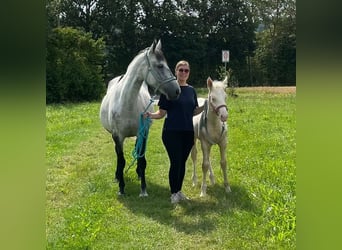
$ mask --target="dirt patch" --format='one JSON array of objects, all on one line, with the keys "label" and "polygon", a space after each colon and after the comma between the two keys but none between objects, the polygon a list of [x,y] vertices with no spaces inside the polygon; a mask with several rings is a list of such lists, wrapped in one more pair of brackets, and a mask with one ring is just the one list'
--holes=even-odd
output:
[{"label": "dirt patch", "polygon": [[255,92],[253,91],[268,93],[285,93],[283,94],[290,93],[296,93],[296,86],[286,86],[284,87],[244,87],[236,88],[237,91],[242,92]]}]

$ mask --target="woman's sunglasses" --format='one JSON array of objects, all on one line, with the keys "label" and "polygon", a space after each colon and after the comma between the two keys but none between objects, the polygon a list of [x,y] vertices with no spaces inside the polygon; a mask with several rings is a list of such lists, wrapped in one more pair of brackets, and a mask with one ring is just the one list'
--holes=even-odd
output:
[{"label": "woman's sunglasses", "polygon": [[189,73],[189,69],[185,69],[181,68],[177,70],[180,72],[182,72]]}]

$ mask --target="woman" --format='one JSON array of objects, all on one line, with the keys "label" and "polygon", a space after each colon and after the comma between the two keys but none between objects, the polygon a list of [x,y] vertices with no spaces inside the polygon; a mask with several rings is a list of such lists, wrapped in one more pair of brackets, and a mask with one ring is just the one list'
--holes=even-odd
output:
[{"label": "woman", "polygon": [[171,194],[171,204],[177,203],[182,200],[189,200],[181,191],[184,178],[186,161],[189,155],[194,142],[194,133],[192,117],[203,111],[204,106],[198,107],[197,96],[195,89],[187,83],[190,72],[190,64],[186,61],[182,60],[177,63],[175,69],[175,74],[181,89],[181,93],[178,99],[170,101],[166,99],[165,95],[161,94],[158,104],[159,108],[155,113],[146,112],[145,116],[154,119],[160,119],[166,116],[163,127],[162,140],[168,154],[170,163],[169,176],[169,182]]}]

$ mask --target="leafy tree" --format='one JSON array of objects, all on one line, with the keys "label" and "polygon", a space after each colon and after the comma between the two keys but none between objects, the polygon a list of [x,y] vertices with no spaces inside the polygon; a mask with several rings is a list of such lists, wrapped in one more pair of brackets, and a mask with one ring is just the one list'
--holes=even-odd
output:
[{"label": "leafy tree", "polygon": [[171,1],[167,0],[155,5],[150,1],[142,1],[142,18],[140,24],[143,30],[152,30],[156,33],[161,35],[163,42],[164,51],[171,67],[175,65],[178,60],[185,59],[189,61],[191,65],[192,73],[190,79],[191,83],[200,86],[205,86],[205,79],[210,75],[217,78],[216,70],[218,66],[222,64],[221,59],[221,50],[228,48],[233,56],[231,62],[231,67],[239,69],[235,72],[241,72],[239,77],[244,78],[245,76],[244,72],[247,68],[245,59],[248,54],[255,49],[255,41],[254,27],[249,10],[242,2],[237,0],[229,1],[218,0],[202,1],[197,0],[191,1],[185,1],[181,0]]},{"label": "leafy tree", "polygon": [[[205,80],[209,75],[213,78],[219,78],[218,69],[222,65],[221,58],[221,50],[229,49],[230,53],[230,61],[227,66],[234,71],[234,78],[239,86],[267,84],[271,85],[295,83],[296,44],[295,23],[295,0],[248,0],[244,1],[236,0],[227,1],[223,0],[162,0],[110,0],[47,0],[46,8],[47,12],[49,41],[54,35],[50,35],[55,27],[71,27],[89,33],[95,41],[102,39],[105,44],[105,55],[102,64],[102,75],[104,83],[116,75],[124,73],[129,63],[140,50],[150,45],[154,38],[161,38],[163,43],[163,51],[172,70],[178,60],[185,59],[190,62],[192,71],[190,83],[196,86],[205,86]],[[49,58],[56,52],[48,48]],[[68,48],[59,47],[60,52]],[[47,43],[48,47],[54,43]],[[51,64],[58,64],[50,60]]]},{"label": "leafy tree", "polygon": [[254,73],[253,72],[255,84],[260,85],[284,85],[295,84],[296,64],[296,11],[295,0],[272,0],[268,1],[254,0],[250,0],[250,6],[253,6],[254,15],[259,25],[257,39],[257,48],[255,56],[253,59]]},{"label": "leafy tree", "polygon": [[221,62],[221,49],[228,49],[230,52],[230,58],[229,67],[235,72],[235,76],[239,81],[241,86],[245,85],[248,82],[247,65],[246,57],[252,53],[255,49],[255,35],[254,31],[256,27],[253,22],[251,13],[245,3],[241,1],[212,0],[206,10],[203,10],[204,16],[204,22],[206,22],[208,32],[207,59],[210,63],[210,65],[219,65]]},{"label": "leafy tree", "polygon": [[[93,37],[103,37],[106,44],[106,57],[107,63],[104,70],[106,82],[113,77],[124,73],[128,65],[133,58],[143,47],[141,44],[141,37],[139,33],[139,28],[137,25],[137,21],[139,18],[139,1],[113,0],[110,1],[106,0],[98,0],[93,13],[96,17],[93,22],[92,29]],[[150,40],[146,43],[146,47],[151,44],[152,40]]]},{"label": "leafy tree", "polygon": [[103,77],[101,72],[104,59],[104,43],[101,39],[93,40],[90,33],[88,33],[68,27],[68,28],[54,28],[48,38],[47,45],[46,82],[46,99],[47,103],[62,102],[73,102],[97,100],[101,97],[104,91]]}]

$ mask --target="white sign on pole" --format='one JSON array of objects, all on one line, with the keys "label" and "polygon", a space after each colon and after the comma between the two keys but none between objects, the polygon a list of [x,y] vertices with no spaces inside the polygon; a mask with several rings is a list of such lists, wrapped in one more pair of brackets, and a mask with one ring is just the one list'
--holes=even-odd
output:
[{"label": "white sign on pole", "polygon": [[229,62],[229,50],[222,50],[222,62]]}]

